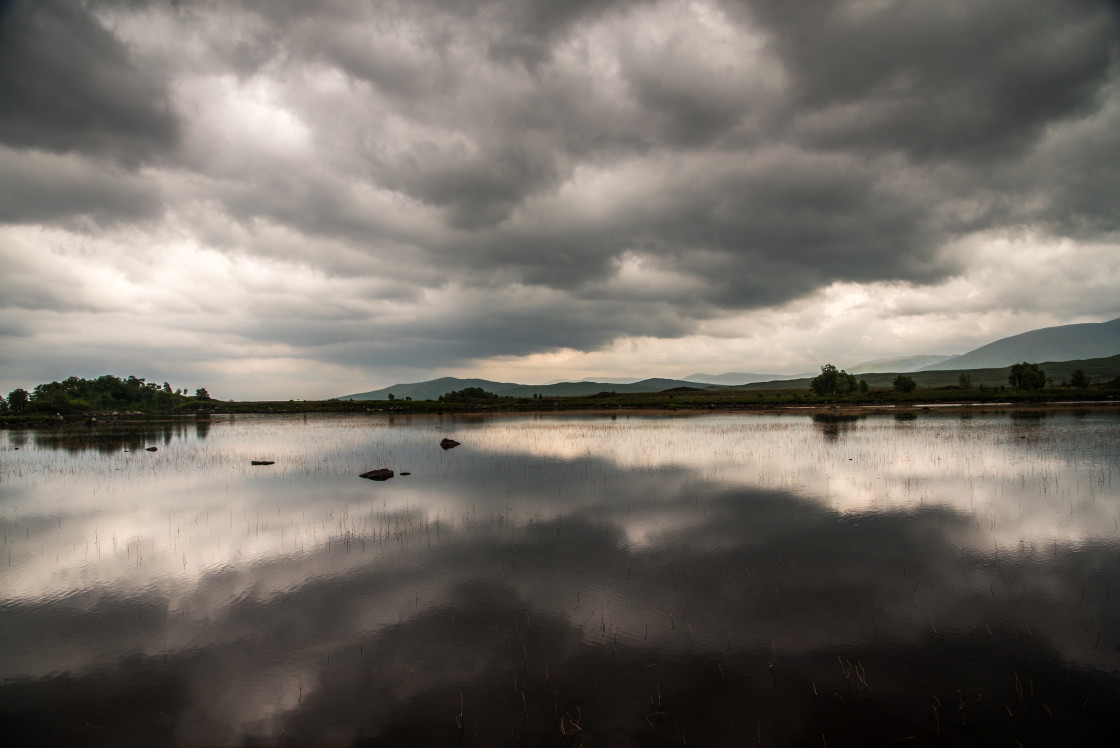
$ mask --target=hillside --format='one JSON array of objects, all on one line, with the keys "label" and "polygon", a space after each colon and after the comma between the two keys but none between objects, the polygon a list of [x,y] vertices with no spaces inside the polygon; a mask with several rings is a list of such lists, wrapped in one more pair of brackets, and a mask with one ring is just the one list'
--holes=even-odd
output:
[{"label": "hillside", "polygon": [[896,372],[909,372],[932,366],[957,356],[946,354],[916,354],[912,355],[881,359],[859,363],[851,367],[846,367],[846,371],[852,374],[858,374]]},{"label": "hillside", "polygon": [[[921,388],[953,387],[958,384],[960,374],[966,371],[971,378],[972,386],[998,387],[1007,385],[1011,366],[989,368],[936,371],[927,370],[906,373]],[[1108,381],[1120,375],[1120,354],[1109,357],[1068,361],[1048,361],[1039,363],[1040,367],[1056,385],[1068,380],[1075,369],[1082,369],[1093,382]],[[810,378],[756,383],[727,389],[736,390],[792,390],[809,388]],[[865,374],[858,377],[867,381],[870,388],[890,388],[898,372]]]},{"label": "hillside", "polygon": [[523,386],[515,383],[503,383],[480,379],[463,379],[452,377],[443,377],[438,379],[415,383],[397,384],[382,389],[338,397],[342,400],[387,400],[390,393],[397,399],[409,397],[415,400],[435,400],[445,393],[475,386],[493,394],[505,394],[507,390]]},{"label": "hillside", "polygon": [[700,384],[710,384],[730,386],[766,381],[800,378],[802,374],[789,375],[730,372],[717,375],[702,373],[691,374],[683,378],[685,382]]},{"label": "hillside", "polygon": [[1065,325],[1034,330],[998,340],[959,356],[925,367],[919,371],[933,371],[979,369],[1009,366],[1015,363],[1048,361],[1052,362],[1109,357],[1120,353],[1120,318],[1108,322]]},{"label": "hillside", "polygon": [[628,383],[584,381],[578,382],[562,382],[544,385],[529,385],[497,382],[481,379],[462,379],[451,377],[416,383],[395,385],[378,390],[343,396],[337,399],[346,400],[387,400],[390,393],[397,399],[410,397],[414,400],[436,400],[442,395],[469,387],[477,387],[491,393],[506,396],[531,398],[537,395],[544,397],[565,397],[593,395],[602,392],[616,392],[620,394],[643,393],[654,393],[679,387],[689,387],[701,389],[715,388],[711,385],[704,385],[678,380],[655,378]]},{"label": "hillside", "polygon": [[718,387],[671,379],[653,378],[627,384],[606,382],[563,382],[543,386],[523,385],[500,394],[522,397],[531,397],[535,394],[539,394],[543,397],[564,397],[593,395],[602,392],[614,392],[620,394],[655,393],[681,387],[687,387],[701,390],[708,389],[718,389]]}]

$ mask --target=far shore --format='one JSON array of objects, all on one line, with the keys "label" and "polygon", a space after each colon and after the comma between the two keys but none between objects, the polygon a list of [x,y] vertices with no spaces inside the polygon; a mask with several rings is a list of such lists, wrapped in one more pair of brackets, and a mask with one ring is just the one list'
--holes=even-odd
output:
[{"label": "far shore", "polygon": [[[611,416],[672,417],[691,417],[709,415],[738,415],[799,414],[841,416],[863,416],[893,414],[913,415],[942,413],[1055,412],[1120,409],[1120,400],[1106,400],[1017,402],[1009,400],[982,402],[955,401],[888,403],[808,403],[768,404],[762,403],[685,405],[672,407],[634,405],[518,408],[469,407],[463,403],[454,408],[438,409],[431,403],[420,402],[411,407],[390,406],[387,401],[345,401],[363,405],[341,409],[319,407],[324,401],[239,403],[236,409],[225,409],[220,402],[206,412],[138,413],[93,415],[87,414],[52,415],[21,419],[10,416],[0,420],[0,429],[85,428],[110,427],[139,422],[221,420],[243,416],[258,417],[309,415],[385,418],[408,417],[441,418],[476,417]],[[310,406],[305,409],[295,407],[303,404]]]}]

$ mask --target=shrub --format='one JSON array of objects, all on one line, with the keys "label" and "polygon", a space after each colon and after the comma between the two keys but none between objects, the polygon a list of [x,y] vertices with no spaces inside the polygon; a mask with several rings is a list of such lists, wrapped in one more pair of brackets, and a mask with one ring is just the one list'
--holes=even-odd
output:
[{"label": "shrub", "polygon": [[893,381],[892,386],[895,391],[902,393],[909,393],[914,391],[917,386],[915,381],[910,377],[900,374]]}]

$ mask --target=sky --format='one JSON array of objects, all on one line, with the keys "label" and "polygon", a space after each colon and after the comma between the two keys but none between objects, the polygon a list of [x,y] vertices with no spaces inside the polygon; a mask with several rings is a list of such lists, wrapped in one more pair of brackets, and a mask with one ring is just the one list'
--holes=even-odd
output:
[{"label": "sky", "polygon": [[961,352],[1038,327],[1120,318],[1120,5],[1114,0],[861,0],[797,3],[774,0],[382,0],[0,0],[0,391],[76,376],[135,375],[228,399],[318,399],[449,375],[528,383],[594,377],[682,377],[698,372],[794,373],[900,355]]}]

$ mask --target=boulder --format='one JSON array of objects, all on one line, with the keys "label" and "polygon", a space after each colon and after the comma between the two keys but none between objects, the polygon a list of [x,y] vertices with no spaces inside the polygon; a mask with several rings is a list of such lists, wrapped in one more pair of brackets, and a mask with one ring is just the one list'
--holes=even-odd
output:
[{"label": "boulder", "polygon": [[394,471],[390,469],[386,469],[376,469],[363,473],[358,477],[378,481],[383,481],[394,477]]},{"label": "boulder", "polygon": [[449,438],[443,438],[440,443],[441,448],[445,450],[451,449],[460,445],[460,442],[453,440]]}]

